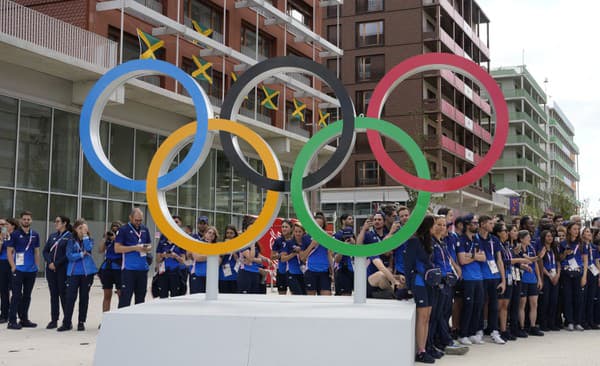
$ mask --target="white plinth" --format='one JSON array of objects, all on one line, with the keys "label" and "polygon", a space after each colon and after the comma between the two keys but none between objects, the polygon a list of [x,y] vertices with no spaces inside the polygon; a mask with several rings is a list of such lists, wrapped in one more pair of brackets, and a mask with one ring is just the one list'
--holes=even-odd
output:
[{"label": "white plinth", "polygon": [[317,366],[412,365],[414,360],[414,342],[415,308],[412,302],[388,300],[368,300],[366,304],[353,305],[351,297],[332,297],[236,295],[219,295],[218,301],[207,301],[202,294],[163,300],[158,300],[105,314],[98,338],[95,357],[95,366],[203,365],[244,366]]}]

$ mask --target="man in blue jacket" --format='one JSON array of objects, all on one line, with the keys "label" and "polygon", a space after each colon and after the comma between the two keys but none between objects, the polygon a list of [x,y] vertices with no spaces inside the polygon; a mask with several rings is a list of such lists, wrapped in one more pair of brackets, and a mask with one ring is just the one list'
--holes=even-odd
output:
[{"label": "man in blue jacket", "polygon": [[152,251],[151,239],[148,228],[143,223],[143,212],[138,208],[134,208],[129,217],[130,221],[119,229],[115,242],[115,253],[122,253],[123,259],[122,284],[121,295],[119,299],[119,308],[130,306],[132,297],[135,293],[135,304],[144,303],[147,290],[147,274],[149,267],[146,256]]},{"label": "man in blue jacket", "polygon": [[[12,275],[12,296],[10,306],[8,324],[7,328],[17,330],[23,327],[33,328],[38,326],[29,320],[28,313],[31,301],[31,295],[34,285],[40,262],[40,238],[38,233],[31,229],[32,217],[32,213],[28,211],[23,211],[20,216],[20,228],[13,232],[10,237],[10,242],[6,242],[8,259]],[[17,323],[17,313],[21,322]]]}]

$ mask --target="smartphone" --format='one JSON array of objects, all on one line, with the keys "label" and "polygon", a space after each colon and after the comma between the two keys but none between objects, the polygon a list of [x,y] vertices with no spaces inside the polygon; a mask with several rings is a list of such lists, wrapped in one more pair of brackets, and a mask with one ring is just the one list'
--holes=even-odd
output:
[{"label": "smartphone", "polygon": [[397,217],[396,215],[394,220],[395,222],[399,222],[400,220],[400,218],[397,214]]},{"label": "smartphone", "polygon": [[3,234],[7,234],[8,228],[5,226],[4,225],[1,229],[1,233]]}]

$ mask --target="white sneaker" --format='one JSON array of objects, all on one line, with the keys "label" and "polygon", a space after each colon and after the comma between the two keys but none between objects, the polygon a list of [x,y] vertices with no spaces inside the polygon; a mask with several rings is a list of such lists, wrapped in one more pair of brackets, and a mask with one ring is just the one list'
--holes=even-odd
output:
[{"label": "white sneaker", "polygon": [[493,342],[497,344],[504,344],[507,342],[503,339],[502,339],[498,331],[496,330],[490,334]]},{"label": "white sneaker", "polygon": [[483,339],[484,334],[483,330],[478,330],[480,331],[477,331],[475,335],[481,339]]},{"label": "white sneaker", "polygon": [[567,330],[569,331],[573,331],[574,329],[574,325],[572,324],[568,324]]},{"label": "white sneaker", "polygon": [[470,337],[463,337],[458,340],[461,344],[466,345],[471,345],[474,343],[468,338]]},{"label": "white sneaker", "polygon": [[474,336],[469,337],[470,341],[474,344],[484,344],[485,342],[476,335]]}]

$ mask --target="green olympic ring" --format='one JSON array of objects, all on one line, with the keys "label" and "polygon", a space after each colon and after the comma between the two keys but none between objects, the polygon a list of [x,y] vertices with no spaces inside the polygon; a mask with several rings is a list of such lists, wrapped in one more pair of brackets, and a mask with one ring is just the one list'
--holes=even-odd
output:
[{"label": "green olympic ring", "polygon": [[[408,240],[416,231],[427,213],[428,206],[431,200],[431,193],[419,191],[415,208],[408,221],[404,226],[389,238],[378,243],[367,245],[349,245],[330,236],[317,225],[313,218],[305,198],[303,190],[303,178],[308,172],[312,161],[315,157],[314,152],[321,149],[341,133],[344,121],[340,120],[328,125],[313,136],[300,151],[293,168],[290,184],[290,195],[297,217],[314,240],[325,247],[337,253],[350,256],[375,256],[392,250],[398,247]],[[403,130],[389,122],[374,118],[364,117],[356,117],[356,128],[363,130],[375,130],[393,139],[403,148],[414,162],[418,177],[430,180],[429,168],[425,157],[416,142]]]}]

